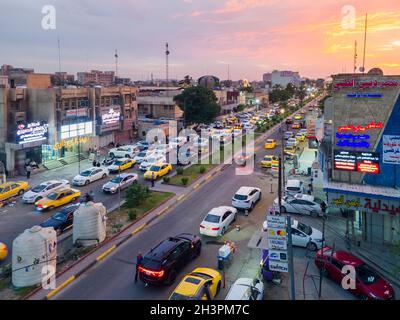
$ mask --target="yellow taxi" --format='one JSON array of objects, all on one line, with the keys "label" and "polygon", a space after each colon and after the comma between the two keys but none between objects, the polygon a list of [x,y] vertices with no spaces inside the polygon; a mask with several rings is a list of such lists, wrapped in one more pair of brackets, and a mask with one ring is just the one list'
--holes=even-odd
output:
[{"label": "yellow taxi", "polygon": [[236,125],[235,124],[234,129],[242,129],[243,126],[240,124],[241,125]]},{"label": "yellow taxi", "polygon": [[296,122],[292,124],[292,129],[300,129],[301,127],[300,123],[296,123]]},{"label": "yellow taxi", "polygon": [[302,115],[297,115],[293,118],[296,120],[302,120],[303,119]]},{"label": "yellow taxi", "polygon": [[300,142],[304,142],[305,140],[305,135],[301,133],[296,133],[295,138]]},{"label": "yellow taxi", "polygon": [[279,165],[279,158],[277,156],[271,155],[266,155],[261,161],[261,167],[264,168],[271,168],[273,163],[276,163],[276,161]]},{"label": "yellow taxi", "polygon": [[8,182],[1,184],[0,185],[0,201],[2,201],[10,198],[16,196],[21,196],[24,192],[28,191],[30,187],[28,183],[24,181],[18,181],[14,182]]},{"label": "yellow taxi", "polygon": [[209,268],[197,268],[185,276],[169,297],[169,300],[213,300],[220,291],[221,287],[221,276],[219,272],[213,269]]},{"label": "yellow taxi", "polygon": [[284,149],[284,153],[289,155],[293,155],[296,154],[296,146],[286,146]]},{"label": "yellow taxi", "polygon": [[71,188],[63,188],[65,189],[60,189],[53,192],[49,194],[45,197],[35,203],[36,209],[40,211],[48,209],[50,210],[56,207],[58,207],[68,203],[73,202],[79,199],[81,195],[81,193],[79,190]]},{"label": "yellow taxi", "polygon": [[274,139],[267,139],[267,140],[264,146],[265,149],[274,149],[277,145],[277,141]]},{"label": "yellow taxi", "polygon": [[147,180],[151,180],[154,172],[154,175],[155,179],[159,178],[167,174],[172,171],[172,165],[168,163],[161,163],[159,164],[155,164],[153,165],[145,172],[144,177]]},{"label": "yellow taxi", "polygon": [[110,173],[117,173],[131,168],[135,165],[136,161],[136,160],[129,158],[121,158],[117,159],[109,166],[106,168],[108,169]]},{"label": "yellow taxi", "polygon": [[226,126],[224,130],[225,130],[226,133],[232,133],[233,131],[234,130],[232,126]]}]

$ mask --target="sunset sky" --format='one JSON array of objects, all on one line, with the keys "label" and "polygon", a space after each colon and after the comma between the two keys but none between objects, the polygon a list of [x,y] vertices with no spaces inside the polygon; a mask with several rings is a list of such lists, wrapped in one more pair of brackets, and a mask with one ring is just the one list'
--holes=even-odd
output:
[{"label": "sunset sky", "polygon": [[[319,1],[299,0],[78,0],[34,0],[1,0],[0,38],[1,44],[0,64],[10,64],[16,66],[33,67],[38,72],[53,72],[58,70],[57,36],[61,38],[62,56],[62,69],[71,73],[88,69],[114,70],[114,49],[118,48],[120,59],[118,75],[147,80],[152,72],[155,78],[165,78],[165,68],[164,45],[167,40],[170,45],[170,78],[183,78],[187,73],[195,78],[205,74],[212,74],[226,80],[229,63],[231,79],[261,80],[263,73],[276,69],[299,71],[302,76],[314,78],[324,77],[341,72],[352,72],[353,64],[354,40],[358,43],[358,68],[362,63],[362,56],[365,12],[368,12],[369,24],[367,40],[366,69],[381,67],[385,74],[400,74],[400,0],[323,0]],[[47,4],[54,5],[57,11],[56,30],[45,30],[41,29],[42,7]],[[341,11],[345,5],[354,6],[356,16],[355,29],[348,29],[351,25],[342,23],[348,14]]]}]

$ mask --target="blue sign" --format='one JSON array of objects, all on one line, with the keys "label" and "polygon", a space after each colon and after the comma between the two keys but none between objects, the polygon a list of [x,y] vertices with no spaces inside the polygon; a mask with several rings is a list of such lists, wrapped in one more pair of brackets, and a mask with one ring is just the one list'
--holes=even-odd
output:
[{"label": "blue sign", "polygon": [[370,139],[370,135],[366,134],[361,135],[353,134],[346,134],[336,133],[336,138],[339,139],[336,144],[338,146],[342,147],[363,148],[369,148],[370,144],[368,140]]}]

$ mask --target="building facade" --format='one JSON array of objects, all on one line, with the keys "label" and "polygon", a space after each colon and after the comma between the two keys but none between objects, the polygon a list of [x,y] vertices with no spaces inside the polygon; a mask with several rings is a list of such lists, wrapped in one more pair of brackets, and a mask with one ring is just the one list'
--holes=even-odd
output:
[{"label": "building facade", "polygon": [[115,83],[115,72],[113,71],[106,71],[92,70],[89,72],[78,72],[77,75],[77,80],[79,84],[83,85],[95,83],[100,85],[109,86]]},{"label": "building facade", "polygon": [[289,83],[295,85],[295,86],[299,86],[301,82],[301,78],[300,77],[299,72],[287,71],[282,71],[274,70],[271,74],[271,81],[272,87],[276,85],[281,85],[284,89]]},{"label": "building facade", "polygon": [[390,244],[400,240],[400,111],[400,76],[385,76],[381,73],[365,74],[341,74],[333,76],[332,93],[332,98],[325,103],[329,111],[325,123],[330,132],[325,132],[324,140],[320,149],[321,161],[325,174],[324,189],[327,195],[329,207],[339,209],[343,212],[350,212],[356,227],[361,235],[361,241],[374,244]]}]

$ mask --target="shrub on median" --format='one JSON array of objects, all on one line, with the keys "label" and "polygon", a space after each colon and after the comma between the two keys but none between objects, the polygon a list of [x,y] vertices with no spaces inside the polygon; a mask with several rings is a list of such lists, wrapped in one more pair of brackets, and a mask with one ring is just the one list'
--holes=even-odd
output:
[{"label": "shrub on median", "polygon": [[129,210],[128,213],[128,217],[130,221],[132,221],[136,219],[137,217],[137,215],[136,210]]},{"label": "shrub on median", "polygon": [[205,173],[206,169],[204,166],[201,166],[199,169],[199,173],[201,174]]},{"label": "shrub on median", "polygon": [[165,183],[169,183],[170,181],[170,177],[163,177],[164,184]]},{"label": "shrub on median", "polygon": [[127,189],[125,194],[126,204],[128,208],[133,208],[138,206],[144,202],[149,196],[149,190],[147,186],[143,186],[139,184],[133,184],[132,186]]},{"label": "shrub on median", "polygon": [[182,185],[187,185],[189,180],[189,178],[188,177],[185,177],[181,178],[181,181]]},{"label": "shrub on median", "polygon": [[177,168],[176,171],[178,175],[182,175],[184,173],[184,169],[182,168]]}]

